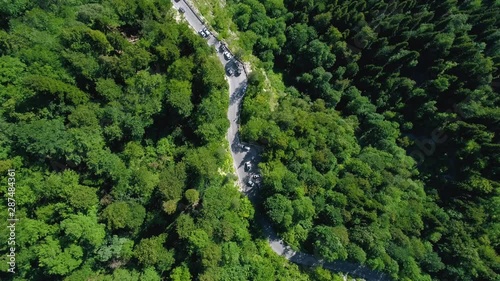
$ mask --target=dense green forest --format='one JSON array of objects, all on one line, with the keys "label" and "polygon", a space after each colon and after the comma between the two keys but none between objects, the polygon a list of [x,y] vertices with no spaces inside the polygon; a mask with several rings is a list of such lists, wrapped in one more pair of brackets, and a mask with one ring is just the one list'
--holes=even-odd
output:
[{"label": "dense green forest", "polygon": [[[500,92],[500,2],[492,0],[370,1],[228,0],[223,10],[230,18],[217,19],[215,26],[223,35],[229,23],[236,27],[242,57],[253,54],[260,60],[250,77],[241,115],[243,138],[262,146],[263,208],[281,237],[293,247],[327,260],[349,260],[386,272],[396,280],[498,280],[500,272]],[[0,177],[4,187],[0,192],[7,202],[8,169],[16,170],[16,274],[7,273],[9,244],[1,242],[0,280],[143,280],[339,280],[324,269],[303,270],[274,254],[260,235],[252,204],[235,188],[232,164],[224,136],[229,125],[226,115],[228,100],[223,68],[207,43],[184,24],[178,24],[169,0],[40,1],[12,0],[0,4]],[[270,75],[281,74],[286,88],[277,92],[268,90]],[[8,212],[2,208],[1,227],[6,230]],[[9,231],[0,231],[0,240],[8,241]]]},{"label": "dense green forest", "polygon": [[[351,260],[387,272],[396,280],[499,280],[500,268],[500,129],[500,30],[500,2],[491,0],[477,1],[378,1],[232,0],[227,3],[233,22],[239,31],[237,40],[244,54],[255,54],[265,72],[257,71],[251,76],[242,114],[242,137],[263,147],[264,208],[282,237],[293,247],[315,254],[327,260]],[[267,74],[282,74],[286,87],[277,97],[269,90]]]},{"label": "dense green forest", "polygon": [[7,203],[7,171],[15,168],[16,190],[16,261],[14,274],[8,272],[9,251],[6,208],[1,208],[0,280],[59,280],[72,281],[95,280],[145,281],[166,280],[184,281],[197,280],[312,280],[315,276],[331,278],[330,273],[318,269],[304,273],[272,252],[264,239],[252,237],[259,230],[252,226],[254,210],[248,199],[240,194],[235,186],[228,146],[224,138],[227,128],[228,87],[224,77],[224,71],[213,50],[186,25],[175,22],[175,11],[168,0],[142,1],[128,0],[88,1],[20,1],[3,1],[0,7],[0,155],[1,193]]}]

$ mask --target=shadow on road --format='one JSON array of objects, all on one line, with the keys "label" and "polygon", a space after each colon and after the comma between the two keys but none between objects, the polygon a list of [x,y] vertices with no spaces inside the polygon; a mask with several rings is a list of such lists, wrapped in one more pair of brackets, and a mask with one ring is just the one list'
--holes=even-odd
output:
[{"label": "shadow on road", "polygon": [[240,153],[244,151],[240,145],[240,138],[239,133],[238,131],[235,135],[235,136],[232,143],[230,144],[231,148],[231,152],[232,151],[235,153]]},{"label": "shadow on road", "polygon": [[[246,83],[242,85],[241,85],[235,89],[235,90],[230,96],[230,102],[229,100],[230,106],[231,106],[235,104],[240,103],[245,93],[246,89]],[[241,104],[239,104],[238,107],[238,112],[241,105]],[[237,115],[239,116],[239,112]]]},{"label": "shadow on road", "polygon": [[313,266],[319,266],[323,264],[323,262],[312,255],[299,252],[290,257],[290,261],[292,261],[292,262],[304,265]]}]

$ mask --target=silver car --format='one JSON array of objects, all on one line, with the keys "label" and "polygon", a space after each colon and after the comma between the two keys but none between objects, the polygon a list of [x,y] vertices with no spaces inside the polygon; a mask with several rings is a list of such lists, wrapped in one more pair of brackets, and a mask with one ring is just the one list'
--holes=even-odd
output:
[{"label": "silver car", "polygon": [[206,27],[201,30],[204,32],[205,36],[203,37],[209,37],[211,34],[209,30],[206,28]]},{"label": "silver car", "polygon": [[232,57],[232,55],[227,51],[226,50],[223,54],[225,59],[228,60],[230,60]]},{"label": "silver car", "polygon": [[245,171],[249,171],[251,168],[251,164],[248,160],[248,162],[245,162],[244,167]]}]

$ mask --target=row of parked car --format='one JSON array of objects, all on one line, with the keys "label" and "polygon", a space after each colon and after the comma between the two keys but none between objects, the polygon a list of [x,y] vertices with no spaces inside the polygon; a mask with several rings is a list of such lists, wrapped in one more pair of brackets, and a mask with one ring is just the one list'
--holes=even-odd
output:
[{"label": "row of parked car", "polygon": [[[248,186],[252,187],[257,186],[255,187],[260,187],[261,179],[261,175],[257,173],[253,173],[251,174],[250,174],[247,184]],[[246,161],[248,162],[245,162],[244,167],[245,171],[249,172],[250,171],[252,167],[252,163],[250,161]]]},{"label": "row of parked car", "polygon": [[204,38],[208,38],[211,34],[209,30],[205,27],[206,28],[201,29],[198,33]]},{"label": "row of parked car", "polygon": [[[224,52],[223,53],[223,56],[226,61],[230,61],[233,57],[233,56],[229,51],[224,45],[221,45],[221,47],[220,51]],[[227,72],[228,75],[230,76],[234,75],[238,76],[241,74],[241,70],[237,66],[236,68],[228,67]],[[211,34],[209,30],[205,27],[198,32],[203,38],[208,38]]]},{"label": "row of parked car", "polygon": [[260,186],[261,180],[260,182],[261,176],[257,174],[252,174],[248,180],[247,183],[248,186],[252,187],[256,186],[255,187],[259,188]]},{"label": "row of parked car", "polygon": [[239,76],[241,73],[241,69],[237,68],[234,68],[234,69],[230,67],[227,69],[227,73],[229,76],[236,75],[234,76]]},{"label": "row of parked car", "polygon": [[[204,38],[208,38],[211,34],[209,30],[206,27],[202,29],[197,32]],[[177,10],[181,13],[185,13],[185,9],[181,7]],[[177,2],[179,2],[179,0],[174,0]]]},{"label": "row of parked car", "polygon": [[[239,64],[237,61],[233,61],[234,65],[234,66],[231,67],[229,64],[227,68],[227,73],[229,76],[236,75],[234,76],[239,76],[241,73],[241,69]],[[224,44],[221,44],[219,48],[219,51],[222,52],[223,55],[225,60],[227,61],[231,61],[233,59],[233,55],[232,55]]]},{"label": "row of parked car", "polygon": [[225,59],[225,60],[230,61],[233,57],[226,45],[224,43],[220,43],[219,48],[219,52],[223,53],[223,55]]}]

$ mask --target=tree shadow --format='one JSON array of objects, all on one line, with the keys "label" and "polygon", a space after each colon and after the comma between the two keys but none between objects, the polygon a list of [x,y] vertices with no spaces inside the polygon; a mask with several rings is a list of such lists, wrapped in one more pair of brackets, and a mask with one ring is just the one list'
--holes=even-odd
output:
[{"label": "tree shadow", "polygon": [[[241,102],[246,91],[247,84],[246,83],[242,83],[239,87],[238,86],[232,94],[231,92],[229,103],[230,101],[230,106],[231,106],[237,103],[240,103],[238,106],[238,111],[239,111],[241,107]],[[236,115],[239,116],[239,114]]]}]

